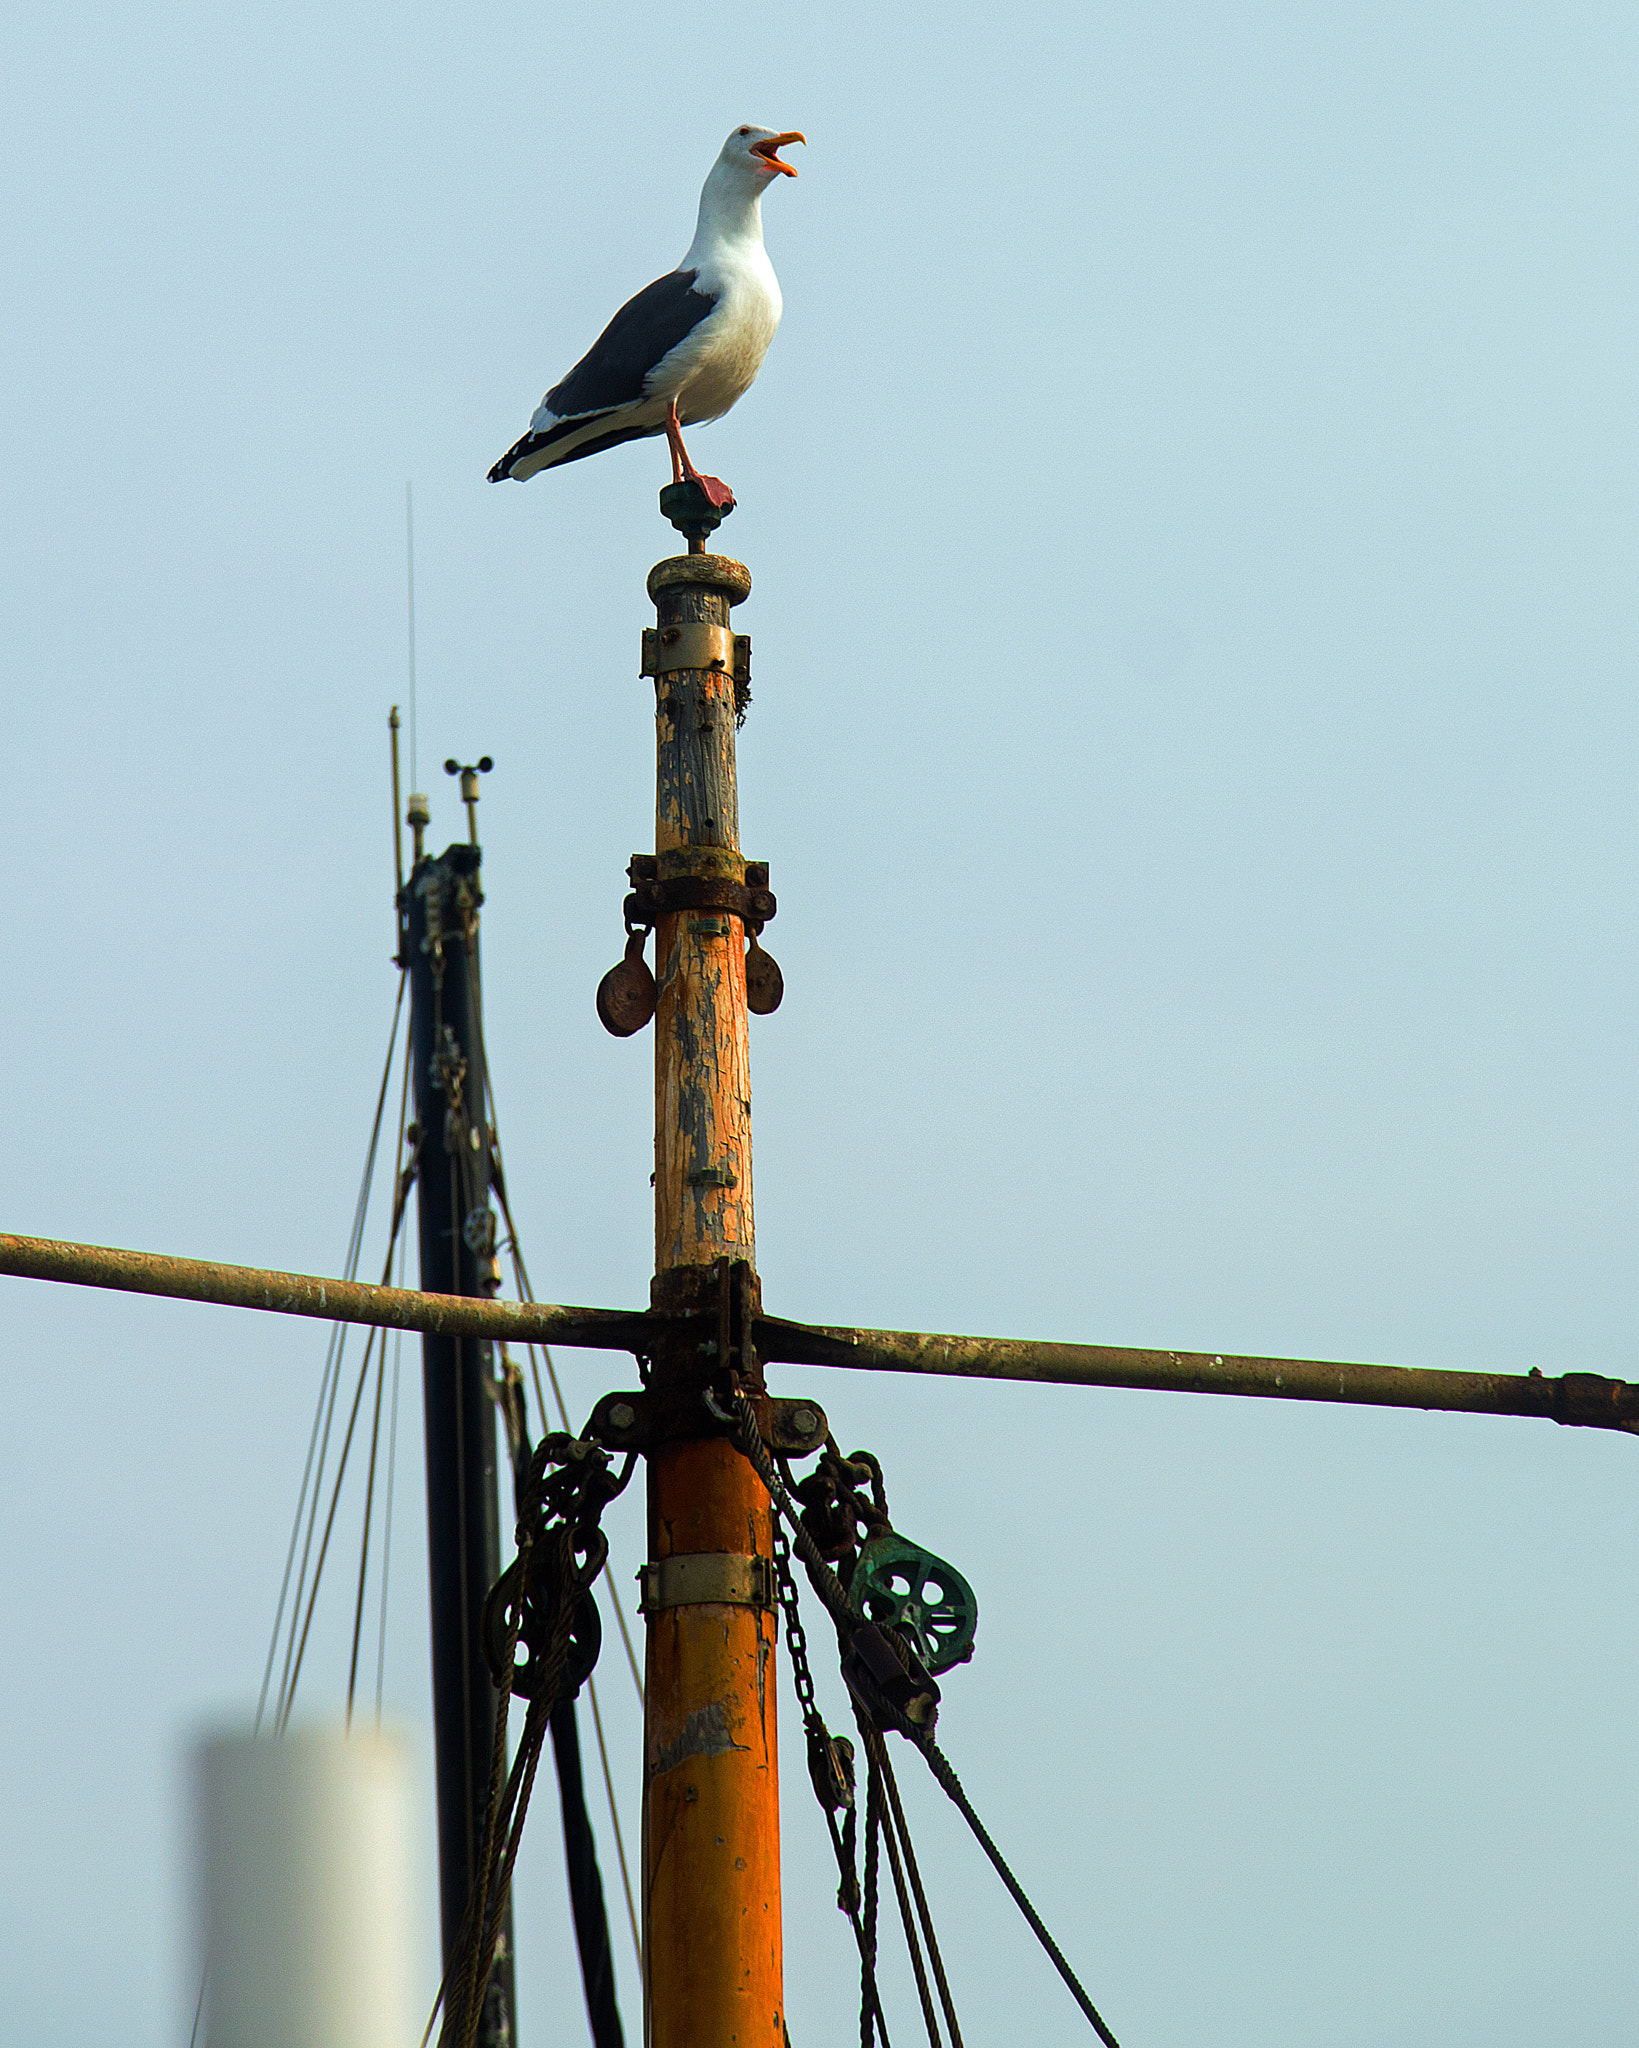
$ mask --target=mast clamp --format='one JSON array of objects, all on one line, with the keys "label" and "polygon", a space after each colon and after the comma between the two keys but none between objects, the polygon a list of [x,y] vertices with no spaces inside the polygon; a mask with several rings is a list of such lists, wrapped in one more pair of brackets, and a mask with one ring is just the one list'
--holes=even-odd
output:
[{"label": "mast clamp", "polygon": [[643,630],[639,675],[656,678],[684,671],[723,673],[749,692],[751,669],[751,637],[734,633],[729,627],[705,622],[682,622]]},{"label": "mast clamp", "polygon": [[[697,1385],[670,1391],[655,1387],[610,1393],[598,1401],[582,1434],[613,1452],[649,1451],[672,1441],[724,1433],[701,1409]],[[771,1452],[790,1458],[806,1458],[822,1448],[830,1431],[824,1409],[815,1400],[752,1396],[763,1442]],[[700,1346],[700,1363],[714,1367],[719,1352],[716,1342]]]},{"label": "mast clamp", "polygon": [[657,855],[634,854],[627,870],[632,889],[623,906],[627,931],[653,926],[663,914],[690,910],[723,913],[738,917],[750,931],[757,932],[777,914],[777,899],[769,887],[769,863],[750,861],[725,849],[685,846]]},{"label": "mast clamp", "polygon": [[681,1553],[643,1565],[637,1576],[640,1588],[639,1610],[646,1615],[681,1606],[726,1604],[772,1611],[775,1603],[774,1565],[771,1558],[741,1553]]}]

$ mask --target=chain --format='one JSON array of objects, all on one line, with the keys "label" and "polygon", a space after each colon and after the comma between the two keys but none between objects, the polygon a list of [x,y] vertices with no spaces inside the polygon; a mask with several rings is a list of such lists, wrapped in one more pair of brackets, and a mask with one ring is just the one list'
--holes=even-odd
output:
[{"label": "chain", "polygon": [[[886,1698],[865,1699],[847,1669],[847,1644],[863,1633],[843,1586],[805,1524],[763,1444],[750,1400],[736,1387],[727,1410],[707,1394],[707,1405],[720,1420],[737,1424],[733,1440],[761,1478],[772,1500],[772,1549],[794,1683],[809,1739],[810,1768],[844,1879],[838,1902],[851,1921],[862,1959],[861,2040],[869,2048],[872,2019],[887,2041],[875,1979],[878,1832],[886,1840],[931,2037],[937,2029],[923,1976],[891,1822],[887,1825],[876,1764],[887,1761],[881,1731],[894,1727],[921,1752],[933,1776],[961,1814],[1104,2047],[1118,2048],[1118,2044],[971,1804],[952,1766],[934,1741],[930,1722],[913,1723]],[[791,1566],[792,1544],[784,1532],[787,1522],[817,1594],[835,1623],[844,1649],[844,1669],[867,1748],[866,1851],[863,1901],[855,1872],[851,1824],[846,1833],[835,1822],[838,1808],[854,1823],[851,1750],[848,1760],[846,1796],[827,1797],[840,1741],[830,1737],[817,1710]],[[886,1501],[880,1466],[875,1459],[854,1459],[869,1472],[874,1506],[886,1523]],[[954,2022],[941,1967],[939,1990],[954,2034]],[[829,1757],[830,1770],[815,1767],[818,1756]]]},{"label": "chain", "polygon": [[808,1660],[806,1638],[800,1617],[797,1589],[791,1569],[791,1550],[783,1522],[777,1514],[772,1517],[772,1546],[777,1596],[783,1616],[787,1649],[796,1695],[806,1728],[818,1717],[813,1677]]},{"label": "chain", "polygon": [[776,1526],[782,1515],[791,1528],[797,1553],[803,1557],[816,1592],[839,1630],[850,1630],[858,1620],[850,1610],[847,1592],[803,1523],[789,1491],[774,1468],[763,1445],[754,1409],[744,1392],[736,1389],[726,1410],[708,1393],[706,1400],[707,1409],[723,1420],[739,1424],[732,1441],[752,1466],[770,1494]]},{"label": "chain", "polygon": [[[839,1870],[838,1907],[848,1916],[861,1957],[861,2031],[868,2045],[873,2024],[884,2048],[891,2048],[876,1982],[874,1900],[868,1929],[861,1917],[862,1899],[856,1865],[856,1840],[852,1745],[842,1738],[832,1738],[818,1709],[795,1579],[791,1567],[791,1546],[778,1512],[771,1517],[771,1543],[777,1598],[783,1619],[788,1660],[807,1739],[810,1777],[830,1835]],[[839,1829],[837,1811],[844,1813],[844,1823]]]}]

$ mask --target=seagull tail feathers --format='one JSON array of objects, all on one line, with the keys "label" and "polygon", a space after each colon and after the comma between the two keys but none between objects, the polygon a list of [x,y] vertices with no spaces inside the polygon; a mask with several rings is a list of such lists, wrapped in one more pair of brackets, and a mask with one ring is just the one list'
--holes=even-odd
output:
[{"label": "seagull tail feathers", "polygon": [[648,423],[621,425],[609,424],[619,418],[621,409],[556,421],[544,430],[532,427],[488,472],[488,481],[526,480],[540,470],[584,458],[630,440],[653,437],[665,431],[663,424]]},{"label": "seagull tail feathers", "polygon": [[493,483],[509,480],[525,481],[541,464],[531,464],[519,473],[520,466],[532,451],[539,437],[532,433],[526,433],[489,470],[487,480]]}]

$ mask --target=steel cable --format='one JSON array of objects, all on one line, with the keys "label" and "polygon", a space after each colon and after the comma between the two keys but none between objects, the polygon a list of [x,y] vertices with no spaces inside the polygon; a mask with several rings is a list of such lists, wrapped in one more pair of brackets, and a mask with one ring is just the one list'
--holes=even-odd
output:
[{"label": "steel cable", "polygon": [[[345,1727],[350,1729],[354,1705],[366,1591],[386,1366],[387,1338],[383,1331],[376,1364],[376,1382],[362,1522],[355,1611],[346,1692]],[[401,1181],[396,1181],[387,1259],[383,1274],[384,1285],[391,1277],[392,1262],[408,1195]],[[402,1159],[412,1062],[407,1049],[404,1067],[395,1158]],[[395,1349],[393,1418],[396,1437],[397,1353]],[[380,1660],[378,1654],[378,1725]],[[387,1575],[383,1561],[383,1588]]]},{"label": "steel cable", "polygon": [[[306,1568],[316,1514],[317,1492],[324,1465],[339,1378],[340,1357],[346,1341],[347,1325],[332,1325],[277,1604],[253,1728],[259,1731],[264,1717],[304,1514],[308,1524],[285,1663],[280,1682],[281,1701],[289,1669],[295,1630],[294,1613],[299,1610],[306,1579]],[[407,972],[400,971],[387,1047],[349,1239],[343,1275],[352,1280],[356,1275],[374,1177],[385,1106],[407,984]],[[309,1513],[309,1486],[313,1487],[313,1507]],[[316,1448],[318,1452],[318,1470],[313,1469]]]},{"label": "steel cable", "polygon": [[871,1737],[878,1751],[878,1762],[888,1797],[891,1820],[899,1835],[909,1878],[953,2048],[964,2048],[949,1986],[892,1766],[885,1743],[879,1732],[873,1730]]},{"label": "steel cable", "polygon": [[[972,1806],[953,1767],[929,1734],[883,1703],[895,1727],[922,1752],[936,1781],[957,1806],[1038,1940],[1105,2048],[1120,2046]],[[795,1546],[808,1564],[815,1589],[843,1636],[858,1625],[844,1589],[804,1525],[761,1440],[753,1408],[743,1391],[733,1395],[732,1417],[739,1425],[734,1441],[768,1489],[775,1506],[790,1525]],[[708,1395],[706,1404],[722,1417],[729,1417]]]},{"label": "steel cable", "polygon": [[953,1768],[931,1737],[919,1742],[934,1776],[961,1813],[1074,1998],[1106,2048],[1119,2048],[1118,2041],[1102,2018],[972,1806]]},{"label": "steel cable", "polygon": [[882,1799],[879,1749],[867,1737],[868,1771],[868,1825],[879,1828],[887,1853],[908,1950],[928,2036],[930,2048],[942,2048],[937,2018],[929,1989],[894,1828]]}]

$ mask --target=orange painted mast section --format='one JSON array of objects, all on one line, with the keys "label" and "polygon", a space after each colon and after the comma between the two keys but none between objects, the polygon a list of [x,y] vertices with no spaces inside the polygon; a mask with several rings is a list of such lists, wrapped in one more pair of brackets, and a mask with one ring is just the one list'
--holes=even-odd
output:
[{"label": "orange painted mast section", "polygon": [[657,709],[656,883],[696,897],[693,907],[660,911],[656,927],[655,1307],[718,1333],[651,1362],[650,1393],[666,1424],[649,1453],[644,1848],[646,2038],[650,2048],[785,2048],[774,1621],[770,1600],[771,1514],[767,1491],[713,1418],[707,1399],[735,1373],[765,1413],[750,1330],[761,1305],[755,1271],[744,916],[709,907],[747,885],[737,832],[735,649],[729,612],[750,593],[749,572],[729,558],[697,553],[660,562],[647,580],[659,620],[643,666],[655,674]]}]

